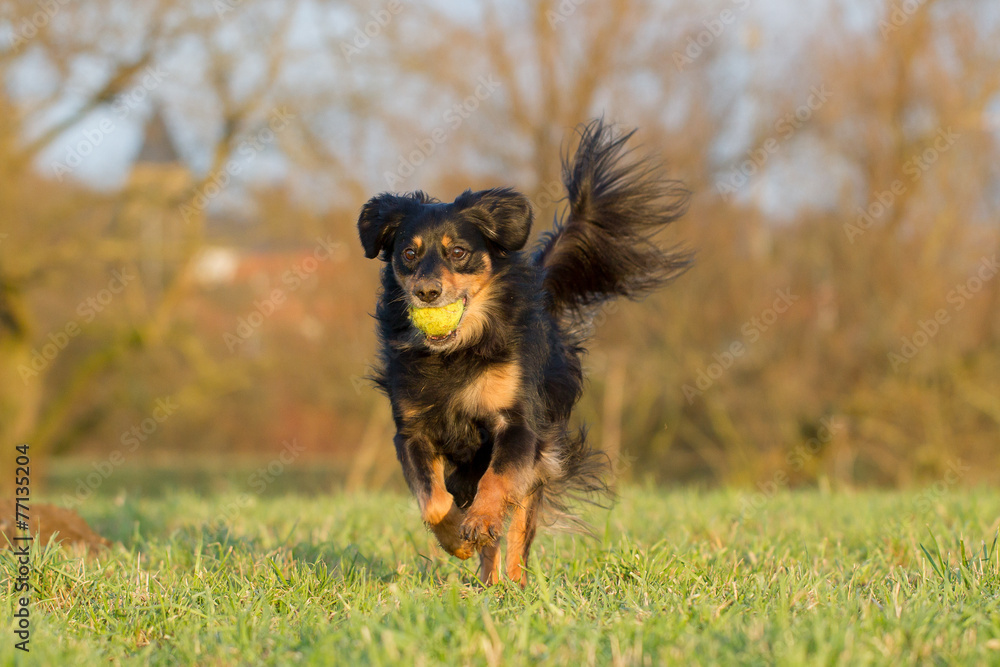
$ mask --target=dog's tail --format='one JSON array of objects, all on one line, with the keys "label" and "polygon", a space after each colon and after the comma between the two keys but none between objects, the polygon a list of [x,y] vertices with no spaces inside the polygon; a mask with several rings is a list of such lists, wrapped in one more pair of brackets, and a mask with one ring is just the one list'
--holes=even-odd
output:
[{"label": "dog's tail", "polygon": [[559,474],[539,488],[540,498],[539,510],[541,519],[546,525],[562,530],[592,535],[589,525],[577,515],[576,508],[584,502],[608,509],[615,499],[615,492],[608,484],[612,471],[612,461],[607,453],[592,448],[586,443],[586,431],[582,429],[577,432],[564,434],[565,444],[560,451]]},{"label": "dog's tail", "polygon": [[563,158],[563,179],[568,195],[568,211],[541,240],[533,259],[544,269],[544,286],[549,296],[549,308],[555,316],[576,321],[588,320],[595,307],[618,296],[637,298],[664,284],[687,269],[692,261],[688,252],[664,249],[651,240],[653,235],[685,212],[690,194],[679,182],[665,179],[658,165],[648,158],[629,161],[626,144],[635,131],[620,135],[599,119],[581,127],[579,145],[572,159]]}]

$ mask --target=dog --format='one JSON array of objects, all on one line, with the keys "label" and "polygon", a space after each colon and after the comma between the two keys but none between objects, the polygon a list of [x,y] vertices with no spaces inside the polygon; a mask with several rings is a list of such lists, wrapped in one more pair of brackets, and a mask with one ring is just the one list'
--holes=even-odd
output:
[{"label": "dog", "polygon": [[[480,553],[479,579],[488,586],[501,580],[500,538],[506,526],[506,577],[525,586],[525,567],[540,517],[583,525],[571,511],[575,501],[611,499],[609,456],[587,445],[585,429],[571,429],[567,423],[584,386],[581,358],[600,306],[617,297],[639,298],[684,272],[692,261],[688,252],[660,247],[651,236],[684,214],[690,195],[681,183],[663,178],[660,167],[649,158],[633,160],[626,145],[636,130],[623,134],[598,119],[578,128],[579,142],[572,158],[562,157],[562,171],[569,205],[529,255],[526,251],[534,216],[530,201],[509,187],[464,193],[448,204],[420,192],[377,194],[362,207],[357,225],[365,256],[384,262],[375,316],[380,350],[372,378],[389,399],[396,428],[395,450],[408,486],[417,499],[422,518],[447,552],[463,560]],[[415,325],[411,310],[448,306],[462,317],[449,331],[429,335]]]}]

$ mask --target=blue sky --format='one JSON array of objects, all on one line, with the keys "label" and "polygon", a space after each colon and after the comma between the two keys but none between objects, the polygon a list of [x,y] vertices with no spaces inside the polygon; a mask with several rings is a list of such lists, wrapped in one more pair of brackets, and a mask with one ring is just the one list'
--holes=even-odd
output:
[{"label": "blue sky", "polygon": [[[724,166],[741,160],[762,120],[774,116],[774,110],[763,103],[770,91],[809,90],[813,74],[799,66],[820,39],[828,36],[832,13],[850,34],[877,36],[876,24],[881,17],[875,3],[859,0],[804,0],[794,5],[776,0],[725,0],[711,7],[690,2],[691,25],[713,21],[727,8],[736,21],[719,40],[723,50],[710,66],[697,71],[712,81],[712,103],[727,113],[728,122],[714,144],[707,148],[717,163]],[[201,174],[210,166],[210,147],[218,130],[219,111],[210,95],[205,95],[204,48],[194,40],[183,40],[170,53],[160,53],[156,71],[138,81],[110,105],[93,112],[63,134],[39,157],[36,166],[41,173],[51,174],[83,145],[88,151],[70,176],[98,189],[113,189],[123,184],[142,139],[143,129],[154,104],[161,108],[180,151],[192,169]],[[296,56],[284,72],[281,83],[285,90],[335,90],[341,77],[351,75],[338,69],[340,53],[330,53],[331,46],[352,35],[360,15],[336,6],[331,8],[303,1],[289,34]],[[836,190],[828,187],[830,177],[850,179],[849,166],[829,159],[820,180],[809,166],[823,161],[823,146],[805,136],[797,138],[794,150],[785,151],[739,195],[784,212],[796,208],[796,198],[814,203],[826,197],[835,205]],[[10,70],[6,84],[13,98],[27,102],[57,92],[58,102],[26,124],[35,133],[77,109],[89,90],[101,84],[107,67],[95,58],[74,63],[71,84],[61,91],[53,91],[55,76],[39,50],[28,46],[19,64]],[[263,59],[258,43],[251,35],[255,21],[278,21],[284,3],[263,3],[249,17],[232,11],[220,19],[216,39],[237,55],[229,72],[229,85],[236,91],[250,87],[263,69]],[[288,161],[272,146],[254,155],[240,176],[243,184],[278,182],[288,177]],[[337,144],[366,126],[367,119],[351,117],[349,112],[332,108],[314,117],[326,123],[320,134]],[[394,166],[399,147],[387,145],[362,158],[373,178]],[[469,21],[477,20],[475,5],[447,2],[438,5],[465,12]],[[998,20],[1000,5],[978,4],[985,23]],[[664,116],[684,123],[684,104],[664,108]],[[127,21],[131,5],[122,2],[122,15],[108,21]],[[123,49],[138,48],[133,36],[122,38]],[[417,109],[427,115],[426,124],[433,124],[437,110]],[[406,105],[404,92],[395,102]],[[376,2],[370,6],[376,11],[385,4]],[[796,182],[797,188],[787,188],[790,179]]]}]

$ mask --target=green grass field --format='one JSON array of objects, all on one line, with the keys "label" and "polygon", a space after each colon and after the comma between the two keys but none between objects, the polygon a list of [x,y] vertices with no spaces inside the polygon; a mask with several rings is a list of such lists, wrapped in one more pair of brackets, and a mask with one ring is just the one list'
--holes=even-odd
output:
[{"label": "green grass field", "polygon": [[757,496],[761,508],[740,516],[747,497],[735,492],[660,491],[628,488],[613,511],[590,513],[598,539],[542,533],[537,540],[528,589],[505,585],[485,590],[474,581],[473,566],[444,556],[421,526],[413,501],[400,495],[257,498],[241,509],[237,494],[204,498],[193,495],[138,501],[91,500],[81,510],[93,527],[117,543],[94,559],[57,547],[34,554],[31,655],[15,651],[11,605],[13,558],[3,551],[2,663],[47,665],[426,664],[786,664],[1000,664],[1000,554],[995,541],[1000,515],[1000,493],[993,491],[831,494],[812,492]]}]

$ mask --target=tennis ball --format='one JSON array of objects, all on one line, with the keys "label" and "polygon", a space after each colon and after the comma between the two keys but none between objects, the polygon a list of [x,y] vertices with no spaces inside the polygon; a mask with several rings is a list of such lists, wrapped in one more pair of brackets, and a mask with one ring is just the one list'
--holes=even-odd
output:
[{"label": "tennis ball", "polygon": [[464,304],[462,300],[458,300],[450,304],[442,307],[410,308],[410,318],[414,325],[425,334],[432,337],[441,337],[449,335],[456,329],[462,317],[464,310]]}]

